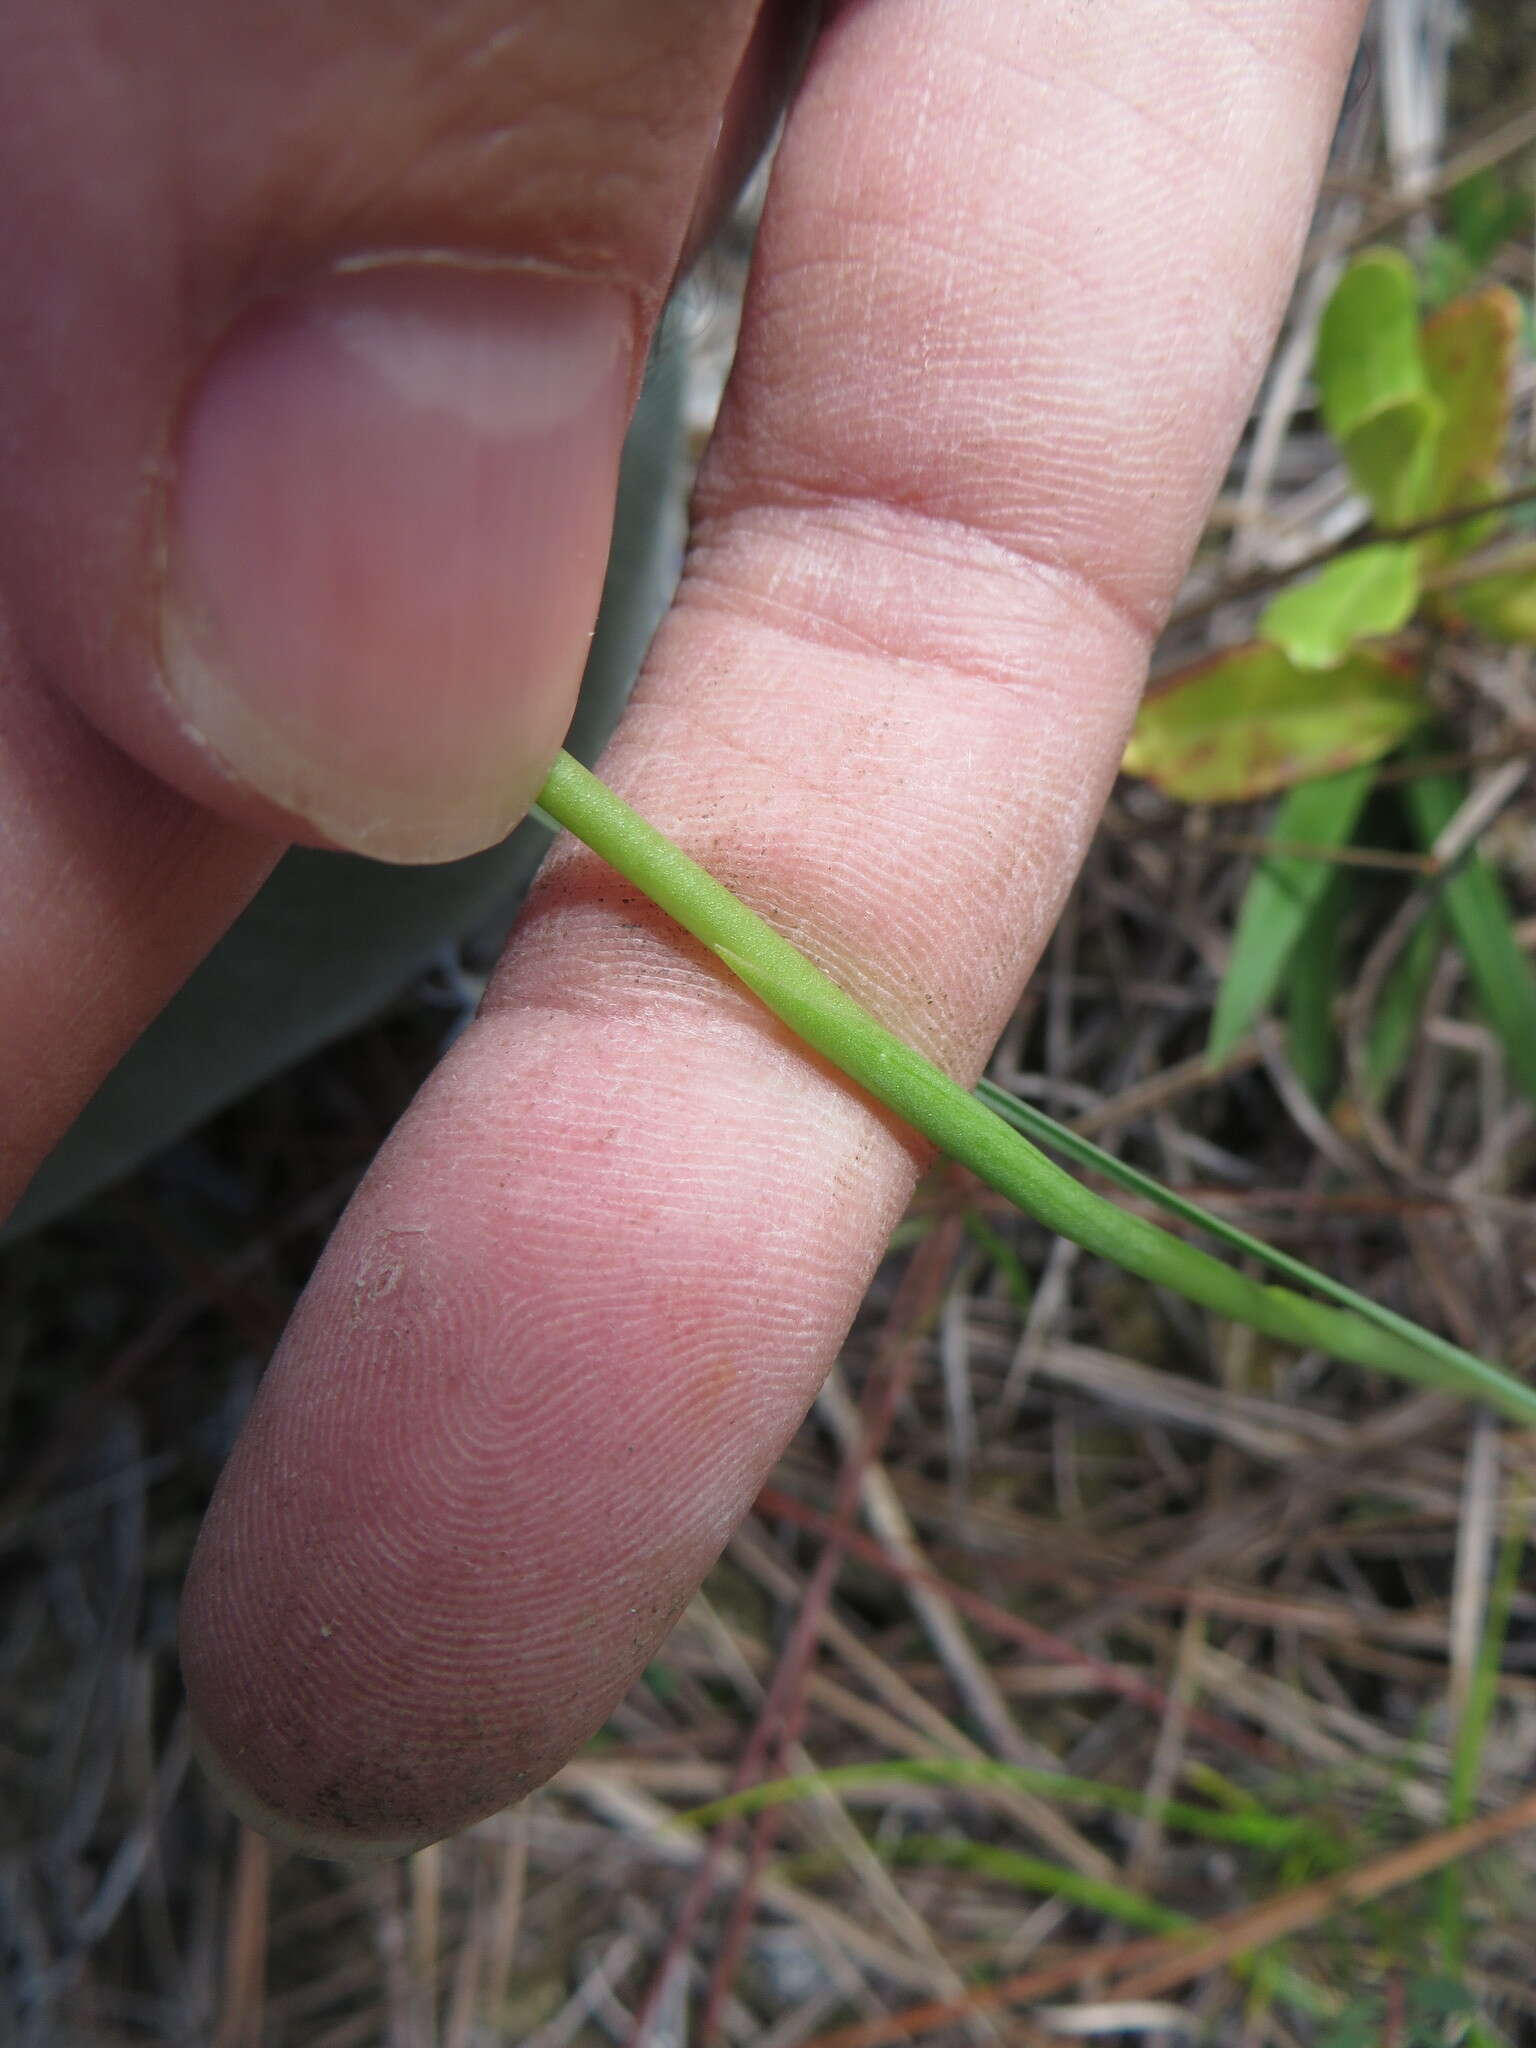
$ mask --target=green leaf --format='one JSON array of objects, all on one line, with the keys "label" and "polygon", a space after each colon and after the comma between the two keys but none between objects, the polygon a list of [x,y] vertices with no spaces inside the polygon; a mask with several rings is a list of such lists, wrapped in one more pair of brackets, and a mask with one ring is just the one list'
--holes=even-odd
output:
[{"label": "green leaf", "polygon": [[1435,310],[1473,288],[1477,282],[1479,267],[1471,262],[1457,242],[1447,236],[1431,235],[1425,244],[1420,262],[1420,275],[1422,296],[1427,306]]},{"label": "green leaf", "polygon": [[1498,471],[1510,425],[1513,378],[1523,313],[1517,295],[1503,286],[1492,286],[1452,303],[1424,323],[1421,339],[1427,384],[1444,409],[1444,427],[1436,458],[1436,489],[1444,505],[1453,504],[1457,490],[1469,478],[1486,479]]},{"label": "green leaf", "polygon": [[1407,524],[1424,512],[1429,497],[1443,410],[1429,384],[1420,337],[1417,282],[1411,266],[1397,251],[1381,248],[1364,251],[1346,271],[1322,314],[1315,367],[1325,423],[1342,449],[1357,487],[1369,498],[1380,522],[1387,527]]},{"label": "green leaf", "polygon": [[[1536,1103],[1536,971],[1517,940],[1508,903],[1493,867],[1475,850],[1455,867],[1443,882],[1442,899],[1445,913],[1488,1022],[1502,1044],[1513,1080],[1525,1095]],[[1465,792],[1457,778],[1443,775],[1424,775],[1403,784],[1404,803],[1420,843],[1427,851],[1458,810]]]},{"label": "green leaf", "polygon": [[1345,873],[1336,869],[1328,878],[1321,899],[1305,924],[1291,956],[1284,987],[1289,1057],[1296,1074],[1313,1101],[1326,1105],[1338,1084],[1339,1053],[1333,1013],[1339,984],[1339,947],[1343,917],[1351,893]]},{"label": "green leaf", "polygon": [[[1218,996],[1206,1055],[1211,1063],[1220,1059],[1252,1024],[1274,996],[1304,930],[1323,903],[1336,872],[1325,859],[1297,854],[1276,854],[1261,861],[1249,883],[1239,914],[1228,967]],[[1350,839],[1374,779],[1373,763],[1326,778],[1303,783],[1289,793],[1278,807],[1270,830],[1275,841],[1318,848],[1320,852],[1341,847]]]},{"label": "green leaf", "polygon": [[1341,443],[1384,409],[1424,393],[1427,385],[1421,349],[1416,280],[1410,263],[1396,250],[1377,246],[1361,253],[1340,278],[1321,317],[1316,355],[1316,373],[1324,418],[1330,431]]},{"label": "green leaf", "polygon": [[1529,228],[1534,204],[1529,193],[1507,187],[1496,168],[1487,167],[1458,182],[1447,195],[1446,207],[1454,240],[1470,264],[1481,269],[1497,252],[1505,241]]},{"label": "green leaf", "polygon": [[[1513,380],[1524,313],[1516,295],[1500,285],[1454,301],[1424,324],[1422,341],[1428,384],[1443,409],[1443,425],[1436,445],[1426,509],[1431,513],[1476,505],[1500,494],[1504,483],[1501,465],[1510,424]],[[1426,537],[1420,547],[1425,561],[1444,562],[1483,544],[1497,525],[1496,515],[1484,520],[1471,520]]]},{"label": "green leaf", "polygon": [[1144,701],[1122,767],[1186,802],[1245,801],[1381,757],[1400,742],[1424,716],[1417,672],[1406,661],[1379,649],[1357,649],[1332,669],[1300,669],[1277,647],[1258,643],[1223,654],[1171,679]]},{"label": "green leaf", "polygon": [[1318,576],[1282,591],[1266,608],[1259,621],[1259,637],[1281,648],[1298,668],[1334,669],[1360,640],[1393,634],[1409,620],[1418,602],[1420,586],[1417,550],[1409,544],[1387,543],[1350,550],[1331,563]]},{"label": "green leaf", "polygon": [[1530,566],[1499,571],[1448,586],[1437,594],[1433,612],[1448,627],[1475,630],[1506,645],[1536,643],[1536,561]]},{"label": "green leaf", "polygon": [[1357,429],[1342,446],[1356,484],[1373,506],[1379,524],[1386,530],[1408,526],[1429,512],[1432,502],[1434,453],[1441,425],[1441,409],[1431,395],[1425,395],[1385,409]]}]

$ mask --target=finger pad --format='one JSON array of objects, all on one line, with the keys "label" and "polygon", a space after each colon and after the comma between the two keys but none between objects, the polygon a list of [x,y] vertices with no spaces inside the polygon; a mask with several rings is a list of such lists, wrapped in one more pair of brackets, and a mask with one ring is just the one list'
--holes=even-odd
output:
[{"label": "finger pad", "polygon": [[[647,1659],[741,1515],[824,1370],[829,1335],[851,1318],[866,1272],[808,1248],[881,1242],[904,1183],[905,1152],[839,1084],[780,1057],[755,1024],[718,1025],[656,1066],[654,1026],[540,1012],[490,1017],[419,1107],[347,1218],[267,1379],[205,1526],[183,1606],[184,1666],[202,1735],[232,1774],[272,1806],[330,1834],[432,1838],[486,1814],[543,1780],[601,1720]],[[852,1125],[833,1186],[819,1173],[830,1119]],[[494,1080],[512,1061],[527,1079],[514,1116]],[[719,1029],[740,1033],[741,1061],[720,1059]]]}]

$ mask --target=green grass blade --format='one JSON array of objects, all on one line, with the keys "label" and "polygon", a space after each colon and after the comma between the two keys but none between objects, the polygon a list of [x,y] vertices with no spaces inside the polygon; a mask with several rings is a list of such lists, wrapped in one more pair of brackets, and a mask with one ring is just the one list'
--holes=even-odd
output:
[{"label": "green grass blade", "polygon": [[1325,1106],[1336,1089],[1339,1066],[1338,1040],[1334,1022],[1334,1004],[1338,989],[1340,933],[1350,889],[1342,872],[1331,874],[1320,900],[1299,937],[1285,981],[1287,1044],[1292,1067],[1313,1101]]},{"label": "green grass blade", "polygon": [[[1235,1044],[1274,997],[1301,936],[1322,902],[1334,873],[1326,859],[1294,854],[1267,855],[1256,868],[1246,890],[1237,921],[1230,958],[1217,999],[1207,1049],[1207,1059],[1214,1064]],[[1296,785],[1281,801],[1270,827],[1276,842],[1331,850],[1341,847],[1350,839],[1376,774],[1371,764]]]},{"label": "green grass blade", "polygon": [[1497,1368],[1379,1309],[1364,1317],[1257,1281],[1088,1190],[993,1111],[878,1022],[789,943],[573,759],[561,754],[540,794],[541,808],[598,853],[702,943],[804,1041],[924,1137],[1049,1228],[1138,1275],[1283,1342],[1321,1349],[1344,1361],[1479,1399],[1524,1424],[1536,1423],[1536,1393]]},{"label": "green grass blade", "polygon": [[1275,1271],[1320,1294],[1379,1329],[1412,1340],[1445,1371],[1442,1379],[1428,1365],[1413,1377],[1464,1396],[1470,1391],[1461,1376],[1474,1367],[1478,1375],[1493,1374],[1503,1383],[1501,1399],[1489,1402],[1507,1412],[1503,1401],[1512,1401],[1529,1415],[1536,1404],[1536,1396],[1520,1382],[1455,1345],[1273,1247],[1096,1146],[990,1081],[982,1080],[975,1093],[1001,1117],[1040,1144],[1051,1147],[1082,1166],[1099,1172],[1124,1190],[1154,1203],[1179,1219],[1206,1232],[1233,1251],[1256,1258]]},{"label": "green grass blade", "polygon": [[963,1219],[966,1233],[1001,1274],[1015,1308],[1022,1314],[1027,1314],[1033,1301],[1034,1289],[1022,1262],[1013,1248],[981,1213],[972,1209]]},{"label": "green grass blade", "polygon": [[1102,1879],[1006,1847],[957,1837],[913,1834],[879,1846],[879,1853],[891,1862],[957,1869],[1101,1914],[1128,1927],[1154,1933],[1179,1933],[1194,1924],[1187,1916],[1113,1881]]},{"label": "green grass blade", "polygon": [[1482,1766],[1482,1754],[1497,1694],[1504,1645],[1515,1592],[1519,1586],[1525,1547],[1525,1530],[1517,1517],[1504,1538],[1489,1595],[1486,1619],[1473,1679],[1454,1748],[1447,1808],[1447,1825],[1455,1825],[1471,1817]]},{"label": "green grass blade", "polygon": [[[1143,1816],[1153,1812],[1166,1828],[1210,1840],[1279,1852],[1291,1850],[1317,1833],[1307,1823],[1271,1815],[1261,1808],[1232,1811],[1168,1800],[1154,1801],[1136,1789],[990,1759],[962,1758],[900,1759],[828,1768],[824,1771],[763,1782],[678,1814],[675,1824],[702,1829],[729,1818],[750,1816],[767,1809],[804,1800],[822,1790],[842,1791],[871,1785],[910,1784],[956,1789],[988,1787],[1025,1792],[1064,1803]],[[1323,1853],[1331,1854],[1331,1844],[1322,1844]]]},{"label": "green grass blade", "polygon": [[[1523,1093],[1536,1103],[1536,971],[1518,943],[1509,906],[1495,872],[1485,858],[1473,850],[1444,880],[1441,898],[1448,921],[1489,1024],[1502,1043],[1512,1076]],[[1457,811],[1466,793],[1456,777],[1425,774],[1403,784],[1404,801],[1420,843],[1428,850]]]},{"label": "green grass blade", "polygon": [[1445,935],[1444,920],[1438,909],[1431,910],[1419,922],[1387,976],[1370,1025],[1365,1048],[1363,1086],[1371,1104],[1382,1103],[1410,1058],[1423,1017],[1425,1002]]},{"label": "green grass blade", "polygon": [[[1002,1845],[972,1841],[964,1837],[915,1834],[888,1841],[878,1840],[869,1845],[882,1860],[890,1864],[949,1868],[1089,1911],[1151,1933],[1175,1934],[1196,1928],[1193,1918],[1116,1882],[1088,1875]],[[1230,1968],[1263,1998],[1284,2000],[1311,2017],[1326,2017],[1334,2011],[1336,2001],[1278,1959],[1259,1950],[1231,1958]],[[781,1868],[798,1877],[827,1867],[824,1856],[789,1859]]]}]

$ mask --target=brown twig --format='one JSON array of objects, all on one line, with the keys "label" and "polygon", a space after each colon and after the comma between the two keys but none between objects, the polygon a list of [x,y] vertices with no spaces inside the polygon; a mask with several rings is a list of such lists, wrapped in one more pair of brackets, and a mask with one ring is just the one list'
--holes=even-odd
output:
[{"label": "brown twig", "polygon": [[[1175,607],[1167,621],[1170,629],[1198,622],[1228,604],[1252,599],[1311,575],[1338,560],[1377,545],[1411,541],[1536,502],[1536,482],[1493,497],[1480,504],[1442,512],[1401,527],[1383,529],[1372,526],[1362,534],[1321,546],[1292,564],[1255,570],[1226,582],[1214,590]],[[1176,674],[1187,664],[1166,673]]]}]

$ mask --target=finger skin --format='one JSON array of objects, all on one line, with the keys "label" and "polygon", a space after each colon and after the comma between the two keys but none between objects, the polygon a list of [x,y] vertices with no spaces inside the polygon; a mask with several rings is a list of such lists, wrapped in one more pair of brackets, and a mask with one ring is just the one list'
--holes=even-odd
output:
[{"label": "finger skin", "polygon": [[[1153,636],[1240,427],[1282,307],[1360,17],[1334,0],[1064,8],[1038,0],[896,0],[832,13],[777,164],[733,390],[698,498],[695,544],[681,595],[604,772],[626,796],[952,1073],[973,1076],[1051,925],[1111,780]],[[423,1841],[536,1785],[604,1718],[719,1549],[818,1386],[912,1182],[915,1148],[593,861],[569,846],[555,859],[482,1014],[380,1157],[312,1283],[214,1500],[186,1593],[182,1644],[192,1704],[208,1749],[301,1844]]]},{"label": "finger skin", "polygon": [[[247,901],[289,838],[324,836],[226,777],[212,753],[191,740],[160,689],[156,612],[185,415],[210,357],[264,309],[371,255],[444,255],[598,281],[631,308],[637,359],[672,280],[755,10],[752,0],[405,0],[233,0],[208,8],[173,0],[19,0],[9,8],[0,84],[0,833],[0,1217],[110,1067]],[[440,607],[454,591],[452,536],[423,516],[417,540],[417,588]],[[598,505],[583,586],[594,609],[609,508]],[[384,706],[349,720],[361,751],[378,740]],[[379,584],[407,585],[395,560],[364,565]],[[526,641],[538,641],[540,590],[532,590]],[[590,619],[576,621],[572,691]]]},{"label": "finger skin", "polygon": [[279,843],[220,819],[135,767],[95,732],[71,704],[32,681],[0,611],[0,982],[7,1022],[0,1036],[0,1221],[4,1220],[53,1145],[90,1098],[99,1081],[180,984],[263,880],[280,851]]},{"label": "finger skin", "polygon": [[[162,687],[159,601],[176,535],[174,500],[182,420],[220,343],[256,308],[307,292],[331,274],[381,260],[518,266],[610,289],[629,308],[629,398],[638,391],[648,339],[673,279],[756,7],[749,0],[455,0],[237,0],[202,8],[177,0],[27,0],[15,13],[0,79],[0,387],[0,599],[30,666],[146,768],[249,829],[324,840],[304,819],[240,785],[193,733]],[[423,521],[420,574],[430,581],[434,548],[450,544]]]}]

